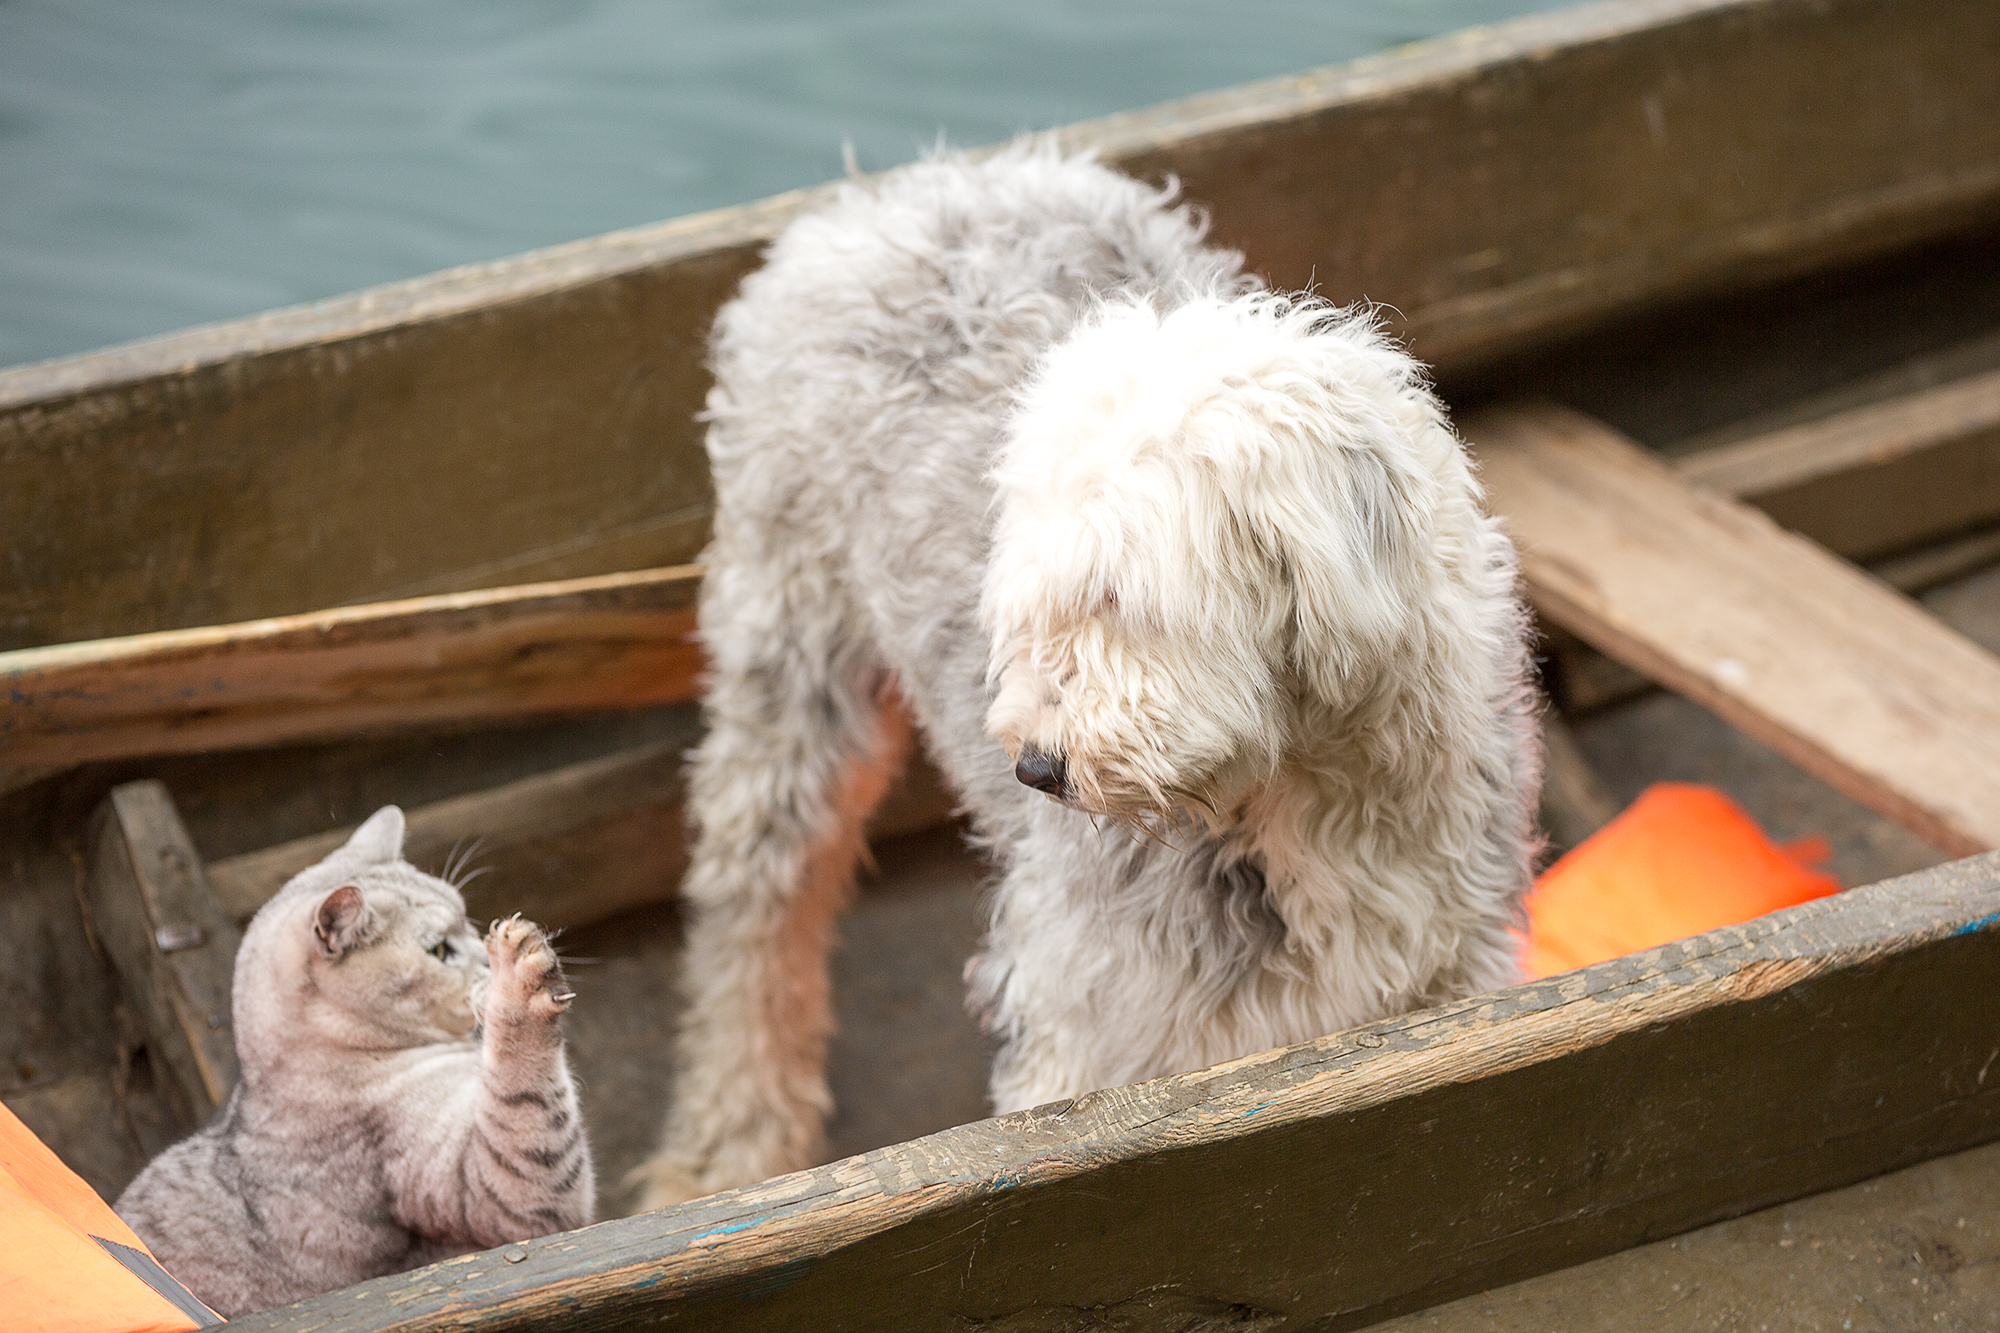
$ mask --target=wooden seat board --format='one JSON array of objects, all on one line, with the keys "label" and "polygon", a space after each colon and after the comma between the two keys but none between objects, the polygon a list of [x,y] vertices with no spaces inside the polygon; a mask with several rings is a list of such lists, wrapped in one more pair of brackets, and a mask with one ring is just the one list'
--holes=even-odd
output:
[{"label": "wooden seat board", "polygon": [[1584,416],[1553,405],[1496,408],[1461,423],[1478,457],[1493,509],[1504,515],[1521,549],[1529,596],[1539,611],[1616,659],[1695,699],[1831,785],[1949,851],[1962,855],[2000,845],[2000,662],[1896,592],[1743,504],[1691,487],[1639,447]]}]

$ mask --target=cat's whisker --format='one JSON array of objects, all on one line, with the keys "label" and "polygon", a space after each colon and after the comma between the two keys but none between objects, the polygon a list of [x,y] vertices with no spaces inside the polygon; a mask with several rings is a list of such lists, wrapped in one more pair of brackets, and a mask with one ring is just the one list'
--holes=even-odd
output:
[{"label": "cat's whisker", "polygon": [[462,891],[468,885],[481,876],[492,872],[496,868],[491,866],[477,866],[465,871],[460,878],[448,880],[454,888]]},{"label": "cat's whisker", "polygon": [[[340,850],[330,893],[275,898],[247,926],[237,958],[236,1009],[261,1015],[235,1033],[243,1070],[226,1116],[161,1154],[119,1197],[121,1214],[201,1300],[228,1316],[268,1308],[398,1270],[414,1244],[449,1253],[587,1224],[594,1213],[595,1183],[587,1137],[557,1020],[578,996],[544,954],[510,976],[464,930],[474,927],[455,889],[485,871],[468,865],[473,849],[460,843],[444,859],[444,876],[424,874],[402,856],[405,826],[399,809],[378,811]],[[325,1131],[314,1152],[326,1162],[309,1190],[298,1188],[294,1156],[244,1129],[289,1119]],[[309,1051],[310,1077],[257,1079],[251,1071],[275,1067]],[[299,1248],[295,1236],[322,1225],[354,1244]],[[377,1060],[380,1051],[414,1051],[415,1060],[387,1073]],[[353,1047],[324,1040],[333,1027],[364,1036]],[[516,915],[518,940],[532,945],[543,933]],[[403,1222],[405,1215],[445,1219],[436,1233]]]},{"label": "cat's whisker", "polygon": [[484,846],[484,836],[473,835],[455,841],[439,877],[460,891],[480,875],[489,871],[491,867],[468,868],[473,859]]}]

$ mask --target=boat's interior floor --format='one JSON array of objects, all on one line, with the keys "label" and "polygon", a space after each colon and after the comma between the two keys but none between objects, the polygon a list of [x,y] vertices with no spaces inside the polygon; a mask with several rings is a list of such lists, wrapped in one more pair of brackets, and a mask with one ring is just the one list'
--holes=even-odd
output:
[{"label": "boat's interior floor", "polygon": [[[1925,1314],[1957,1311],[1938,1327],[1988,1328],[2000,1265],[2000,1147],[1948,1158],[1877,1182],[1771,1211],[1494,1294],[1497,1328],[1586,1329],[1657,1307],[1658,1328],[1736,1327],[1734,1316],[1782,1300],[1797,1318],[1770,1328],[1839,1328],[1823,1321],[1857,1292],[1878,1311],[1907,1311],[1918,1294]],[[960,970],[979,936],[982,865],[950,826],[884,842],[844,925],[834,978],[840,1025],[829,1066],[838,1109],[829,1127],[829,1154],[839,1157],[985,1115],[986,1045],[963,1006]],[[1938,863],[1941,853],[1816,781],[1684,698],[1653,690],[1574,721],[1582,748],[1619,801],[1657,780],[1699,780],[1728,790],[1777,838],[1826,835],[1842,882],[1859,886]],[[609,1211],[630,1199],[620,1177],[650,1148],[668,1084],[662,1037],[675,1015],[669,978],[679,929],[673,908],[639,910],[565,937],[578,993],[572,1028]],[[1926,603],[1962,631],[2000,652],[2000,567],[1926,594]],[[1487,1326],[1476,1301],[1437,1315],[1437,1328]],[[1851,1293],[1834,1277],[1835,1252],[1857,1256]]]},{"label": "boat's interior floor", "polygon": [[[838,1109],[829,1127],[829,1153],[839,1157],[984,1116],[986,1047],[964,1006],[961,968],[980,934],[982,863],[947,826],[882,843],[854,908],[844,920],[834,982],[840,1026],[829,1064]],[[1731,793],[1778,838],[1826,835],[1834,851],[1834,872],[1848,885],[1866,884],[1942,861],[1936,850],[1814,780],[1698,707],[1674,695],[1653,691],[1580,720],[1574,729],[1585,752],[1621,802],[1656,780],[1709,782]],[[564,937],[578,998],[570,1021],[588,1117],[598,1149],[606,1208],[617,1212],[628,1197],[620,1178],[649,1148],[667,1092],[665,1034],[675,1017],[671,976],[679,927],[672,907],[638,910]],[[2000,572],[1982,581],[1990,596],[1977,602],[2000,627]]]},{"label": "boat's interior floor", "polygon": [[[1401,1330],[1587,1330],[2000,1328],[2000,1145],[1993,1145],[1501,1289],[1388,1325]],[[841,1028],[830,1063],[838,1110],[830,1126],[829,1152],[842,1156],[984,1115],[986,1047],[962,1005],[961,965],[979,935],[982,866],[949,826],[885,842],[844,925],[835,983]],[[1942,855],[1904,831],[1855,805],[1683,699],[1655,690],[1576,721],[1582,748],[1621,801],[1658,779],[1705,781],[1728,790],[1778,837],[1828,836],[1842,882],[1860,885],[1937,863]],[[566,937],[579,997],[571,1024],[609,1209],[630,1198],[619,1177],[650,1148],[667,1085],[662,1036],[674,1017],[669,977],[678,933],[674,911],[666,907],[636,911]],[[1928,595],[1926,601],[1963,631],[2000,651],[2000,568]]]},{"label": "boat's interior floor", "polygon": [[[174,790],[204,858],[214,859],[357,818],[387,799],[413,805],[684,728],[686,716],[669,713],[409,741],[294,747],[264,754],[138,762],[30,783],[0,796],[0,1096],[108,1198],[171,1136],[137,1047],[140,1036],[83,936],[74,833],[108,780],[159,775]],[[1773,1309],[1771,1328],[1840,1327],[1857,1293],[1882,1327],[1908,1324],[1895,1311],[1922,1308],[1924,1327],[1989,1328],[2000,1221],[2000,1148],[1961,1155],[1862,1186],[1557,1274],[1434,1315],[1435,1320],[1512,1320],[1521,1328],[1663,1327],[1760,1327],[1729,1312]],[[983,867],[949,825],[882,843],[843,930],[834,980],[841,1028],[829,1064],[838,1109],[828,1130],[830,1155],[859,1152],[983,1116],[987,1046],[962,1004],[961,966],[979,937]],[[1942,861],[1938,851],[1817,782],[1690,702],[1654,689],[1570,717],[1580,747],[1619,801],[1664,778],[1710,782],[1731,793],[1777,838],[1827,835],[1842,882],[1861,885]],[[569,932],[562,942],[579,996],[570,1025],[608,1216],[630,1206],[623,1176],[650,1148],[666,1098],[678,914],[658,905]],[[1922,600],[1962,632],[2000,651],[2000,566],[1933,589]],[[1834,1252],[1856,1258],[1836,1281]]]},{"label": "boat's interior floor", "polygon": [[[213,861],[357,821],[385,802],[415,807],[648,742],[692,738],[693,710],[668,708],[614,717],[287,747],[258,752],[105,763],[63,773],[0,772],[0,1097],[108,1199],[173,1135],[146,1061],[143,1035],[87,933],[81,896],[83,823],[112,784],[142,777],[166,782],[204,860]],[[1980,1150],[1481,1297],[1410,1326],[1511,1328],[1999,1327],[2000,1148]],[[1500,372],[1484,392],[1551,392],[1666,453],[1754,418],[1766,425],[2000,365],[1998,242],[1979,238],[1881,262],[1874,270],[1797,282],[1772,294],[1641,318],[1619,333]],[[836,1109],[827,1150],[844,1156],[982,1116],[988,1047],[962,1005],[961,968],[980,934],[982,866],[947,826],[885,842],[843,927],[835,984],[840,1026],[830,1062]],[[1620,804],[1659,779],[1706,781],[1729,792],[1778,839],[1825,835],[1842,882],[1860,886],[1941,861],[1940,852],[1812,779],[1691,702],[1647,687],[1585,653],[1575,661],[1598,673],[1586,700],[1564,698],[1578,746]],[[652,1145],[667,1094],[679,918],[671,905],[637,909],[564,936],[578,997],[570,1027],[608,1216],[630,1206],[623,1178]],[[2000,652],[2000,564],[1931,587],[1921,600],[1959,631]],[[1481,384],[1445,385],[1455,405],[1477,400]]]}]

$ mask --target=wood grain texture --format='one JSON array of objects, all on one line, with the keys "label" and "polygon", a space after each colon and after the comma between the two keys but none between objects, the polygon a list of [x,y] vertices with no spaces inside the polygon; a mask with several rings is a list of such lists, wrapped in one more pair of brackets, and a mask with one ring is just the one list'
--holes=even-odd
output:
[{"label": "wood grain texture", "polygon": [[1892,590],[1744,505],[1693,488],[1637,446],[1583,416],[1552,405],[1495,409],[1460,422],[1479,459],[1492,508],[1505,516],[1522,553],[1528,592],[1538,612],[1615,658],[1699,702],[1837,789],[1950,852],[1961,854],[2000,845],[2000,662]]},{"label": "wood grain texture", "polygon": [[[702,661],[691,634],[700,567],[687,566],[345,608],[303,616],[0,653],[0,768],[29,771],[48,763],[250,746],[444,722],[485,721],[692,700]],[[1670,466],[1684,480],[1753,503],[1784,525],[1850,558],[1869,557],[2000,516],[2000,371],[1906,394],[1681,458]]]},{"label": "wood grain texture", "polygon": [[276,619],[0,653],[0,767],[242,747],[450,722],[491,721],[687,701],[695,697],[702,658],[693,636],[700,569],[680,567],[345,608]]},{"label": "wood grain texture", "polygon": [[[0,647],[23,647],[288,614],[331,605],[689,561],[705,540],[710,493],[695,413],[708,386],[700,355],[710,317],[780,226],[815,197],[809,191],[0,376]],[[1280,286],[1312,285],[1334,301],[1372,299],[1445,375],[1652,302],[1823,267],[1992,220],[2000,202],[2000,10],[1985,0],[1624,0],[1475,30],[1344,65],[1075,126],[1064,136],[1143,176],[1175,175],[1214,219],[1214,233]]]},{"label": "wood grain texture", "polygon": [[1854,561],[1872,559],[2000,517],[2000,371],[1921,390],[1678,459],[1672,469],[1684,480],[1750,502],[1785,526]]},{"label": "wood grain texture", "polygon": [[231,1009],[233,964],[242,935],[210,891],[199,858],[164,786],[152,780],[124,784],[111,792],[91,820],[86,888],[93,926],[146,1033],[148,1049],[167,1076],[167,1098],[185,1134],[204,1124],[227,1097],[238,1077]]},{"label": "wood grain texture", "polygon": [[[1960,246],[1929,247],[1885,264],[1905,269],[1904,283],[1919,268],[1914,299],[1902,296],[1887,304],[1869,286],[1868,270],[1841,275],[1838,294],[1818,303],[1796,297],[1761,328],[1743,318],[1743,311],[1765,304],[1761,296],[1723,315],[1785,361],[1783,367],[1765,370],[1754,394],[1707,428],[1664,436],[1657,442],[1675,457],[1704,452],[2000,370],[2000,331],[1990,328],[1991,292],[1972,275],[1991,268],[1992,246],[1969,235]],[[1876,327],[1896,327],[1889,341],[1912,349],[1881,362],[1870,357],[1857,367],[1834,360],[1832,381],[1813,376],[1802,381],[1784,376],[1812,375],[1811,365],[1828,365],[1823,343],[1809,360],[1801,354],[1795,315],[1824,330],[1835,324],[1837,345],[1863,353],[1879,344],[1873,335]],[[1944,323],[1947,337],[1938,342],[1939,301],[1961,292],[1969,297],[1968,308]],[[1734,360],[1755,369],[1754,348],[1738,347]],[[1732,396],[1722,384],[1703,385],[1724,402]]]},{"label": "wood grain texture", "polygon": [[527,1243],[517,1263],[494,1250],[239,1320],[246,1333],[638,1328],[1058,1330],[1203,1327],[1347,1329],[2000,1136],[2000,989],[2000,858],[1983,856],[1590,968],[1228,1064],[963,1127],[667,1210]]},{"label": "wood grain texture", "polygon": [[[561,768],[485,791],[436,802],[407,812],[404,857],[413,864],[437,872],[456,853],[467,853],[482,873],[465,888],[469,913],[482,920],[518,911],[549,928],[579,924],[636,904],[666,898],[675,891],[686,860],[681,809],[684,742],[669,741]],[[207,872],[219,903],[237,920],[246,921],[291,877],[344,844],[354,828],[344,827],[211,863]]]},{"label": "wood grain texture", "polygon": [[[407,812],[404,857],[421,868],[436,870],[462,849],[479,875],[464,888],[470,915],[483,920],[517,912],[550,928],[586,925],[633,907],[675,896],[687,861],[683,765],[692,738],[686,736],[563,767],[486,790],[438,801]],[[238,921],[247,921],[291,876],[324,858],[352,834],[352,825],[216,861],[206,868],[217,902]],[[869,823],[871,838],[895,837],[946,820],[956,802],[931,764],[916,756]]]}]

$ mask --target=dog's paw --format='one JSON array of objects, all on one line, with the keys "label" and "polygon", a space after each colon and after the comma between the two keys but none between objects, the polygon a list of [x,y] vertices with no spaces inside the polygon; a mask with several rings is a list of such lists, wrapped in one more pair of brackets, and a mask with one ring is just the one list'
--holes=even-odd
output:
[{"label": "dog's paw", "polygon": [[575,996],[568,987],[558,958],[544,929],[517,916],[493,922],[486,939],[491,974],[486,995],[486,1018],[489,1026],[524,1020],[552,1021],[568,1009]]}]

